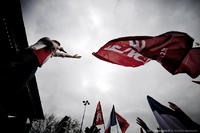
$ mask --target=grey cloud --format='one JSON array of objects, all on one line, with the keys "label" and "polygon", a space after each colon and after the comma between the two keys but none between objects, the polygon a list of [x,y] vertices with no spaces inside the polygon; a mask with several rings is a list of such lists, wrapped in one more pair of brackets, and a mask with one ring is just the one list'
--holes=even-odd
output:
[{"label": "grey cloud", "polygon": [[87,110],[84,122],[84,127],[91,125],[94,115],[97,102],[101,101],[106,125],[113,105],[114,104],[117,111],[131,123],[127,133],[132,132],[139,132],[139,126],[134,122],[137,116],[141,117],[149,124],[150,128],[155,129],[157,124],[145,97],[149,95],[156,99],[161,103],[167,106],[168,101],[174,102],[179,106],[195,121],[200,122],[198,115],[200,111],[199,96],[199,86],[191,82],[191,78],[184,74],[172,75],[165,70],[161,65],[156,62],[152,61],[145,65],[137,68],[129,68],[116,65],[105,62],[94,57],[91,53],[96,51],[108,41],[117,37],[135,35],[157,35],[172,30],[178,30],[186,32],[195,38],[199,37],[199,30],[200,15],[199,13],[200,1],[175,0],[162,1],[158,0],[154,1],[144,0],[138,1],[134,0],[111,0],[107,1],[99,0],[86,0],[82,1],[78,0],[36,0],[29,3],[22,0],[25,5],[23,7],[23,14],[28,40],[31,44],[35,42],[40,38],[44,36],[49,36],[60,41],[67,52],[73,54],[77,53],[83,56],[80,60],[56,58],[51,59],[38,70],[36,74],[41,99],[45,113],[53,113],[61,117],[67,114],[78,120],[81,120],[83,109],[82,100],[88,99],[91,103]]}]

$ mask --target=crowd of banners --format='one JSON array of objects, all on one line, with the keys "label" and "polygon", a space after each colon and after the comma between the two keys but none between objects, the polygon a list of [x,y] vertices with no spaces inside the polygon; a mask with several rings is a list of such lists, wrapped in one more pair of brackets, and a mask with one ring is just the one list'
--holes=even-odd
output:
[{"label": "crowd of banners", "polygon": [[194,39],[187,34],[182,32],[171,31],[157,36],[132,36],[119,38],[112,40],[107,43],[96,52],[93,53],[94,56],[102,60],[112,63],[129,67],[137,67],[143,65],[148,62],[152,60],[156,60],[169,72],[174,75],[180,73],[187,73],[190,77],[195,78],[200,74],[200,59],[199,61],[200,55],[200,48],[198,47],[194,48],[193,45]]},{"label": "crowd of banners", "polygon": [[[118,123],[122,132],[123,133],[125,133],[127,129],[130,125],[127,121],[126,119],[121,116],[116,112],[115,113],[115,109],[114,104],[111,112],[110,117],[108,121],[108,123],[105,130],[105,133],[111,133],[111,127],[117,125],[117,120],[118,122]],[[93,123],[94,126],[104,124],[103,114],[102,111],[100,101],[99,101],[97,105],[97,106],[94,118]]]},{"label": "crowd of banners", "polygon": [[184,112],[180,111],[173,110],[161,104],[157,101],[151,97],[149,96],[147,96],[147,99],[153,113],[161,130],[171,132],[169,133],[186,132],[197,132],[199,127],[196,123],[191,120]]}]

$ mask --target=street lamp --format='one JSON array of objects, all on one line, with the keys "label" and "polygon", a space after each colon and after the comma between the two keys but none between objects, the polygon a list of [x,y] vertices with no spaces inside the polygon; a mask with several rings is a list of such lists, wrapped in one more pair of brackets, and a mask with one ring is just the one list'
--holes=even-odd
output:
[{"label": "street lamp", "polygon": [[87,105],[91,105],[90,104],[88,100],[84,101],[82,101],[85,107],[84,106],[84,111],[81,124],[80,133],[82,133],[82,127],[85,114],[86,108]]}]

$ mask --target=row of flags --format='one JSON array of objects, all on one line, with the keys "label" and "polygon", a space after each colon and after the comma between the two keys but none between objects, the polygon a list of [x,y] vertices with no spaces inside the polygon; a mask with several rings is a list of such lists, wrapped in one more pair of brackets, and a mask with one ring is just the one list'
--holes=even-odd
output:
[{"label": "row of flags", "polygon": [[[200,132],[200,125],[199,125],[193,121],[192,120],[192,119],[187,116],[183,111],[179,109],[173,110],[163,105],[150,96],[147,96],[147,100],[152,111],[154,116],[155,117],[161,131],[173,133],[180,132]],[[113,105],[108,122],[106,127],[106,129],[104,125],[105,132],[103,133],[111,133],[111,127],[113,126],[119,125],[120,128],[122,133],[125,133],[128,128],[130,125],[125,118],[124,118],[115,111],[115,109],[114,105]],[[100,100],[97,105],[96,111],[94,116],[93,125],[94,126],[105,124],[104,123],[103,115],[100,102]],[[143,132],[141,128],[140,131],[141,133]],[[118,129],[117,127],[117,131],[118,133]]]},{"label": "row of flags", "polygon": [[[115,111],[115,108],[113,104],[112,112],[111,110],[109,121],[108,119],[108,122],[106,127],[106,129],[104,125],[105,133],[111,133],[111,127],[117,125],[117,121],[119,125],[122,133],[125,133],[127,129],[130,125],[125,118],[124,118]],[[104,123],[103,115],[100,102],[100,100],[97,105],[96,110],[94,117],[93,124],[94,126],[99,125],[105,124]]]},{"label": "row of flags", "polygon": [[195,78],[199,76],[200,72],[200,47],[193,47],[194,39],[187,34],[183,32],[172,31],[156,36],[131,36],[114,39],[108,42],[96,52],[93,52],[93,55],[98,58],[105,61],[116,64],[128,67],[137,67],[145,64],[152,60],[156,60],[169,72],[174,75],[180,73],[187,73],[191,78]]},{"label": "row of flags", "polygon": [[[161,131],[173,133],[180,132],[200,132],[200,125],[199,125],[190,119],[183,111],[179,110],[173,110],[163,105],[150,96],[147,96],[147,100],[155,118],[158,124]],[[125,118],[124,118],[115,111],[115,109],[114,105],[113,105],[108,122],[106,127],[106,129],[104,125],[105,132],[103,133],[111,133],[111,127],[113,126],[119,125],[120,128],[122,133],[125,133],[128,128],[130,125]],[[103,115],[100,102],[100,100],[97,105],[96,111],[94,116],[93,125],[94,126],[105,124],[104,123]],[[140,129],[141,131],[139,132],[143,133],[142,129]],[[118,133],[118,129],[117,127],[117,131]]]},{"label": "row of flags", "polygon": [[[157,36],[131,36],[114,39],[108,42],[96,52],[92,52],[94,56],[104,61],[128,67],[137,67],[145,64],[152,60],[156,60],[158,62],[169,72],[174,75],[180,73],[184,73],[188,74],[192,78],[197,78],[200,74],[200,47],[194,47],[194,39],[187,34],[187,33],[175,31],[171,31]],[[160,128],[165,131],[175,132],[180,131],[184,132],[191,129],[187,126],[191,124],[187,124],[176,112],[165,106],[161,104],[150,96],[147,96],[147,100],[158,123]],[[110,133],[110,128],[118,123],[116,121],[117,119],[123,133],[125,133],[126,129],[129,127],[129,123],[115,111],[114,105],[113,107],[108,124],[106,128],[105,133]],[[95,117],[96,123],[94,124],[102,123],[103,117],[102,113],[96,111]],[[199,128],[199,125],[193,124],[192,126]],[[195,83],[200,84],[200,81],[192,81]],[[100,107],[100,101],[99,104]],[[192,121],[189,122],[192,123]]]}]

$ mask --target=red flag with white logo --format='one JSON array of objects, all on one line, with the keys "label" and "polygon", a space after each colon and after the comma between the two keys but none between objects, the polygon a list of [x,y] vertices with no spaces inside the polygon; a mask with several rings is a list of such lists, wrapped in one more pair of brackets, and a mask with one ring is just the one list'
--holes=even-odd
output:
[{"label": "red flag with white logo", "polygon": [[[112,63],[129,67],[137,67],[145,64],[146,63],[150,61],[150,59],[146,57],[145,57],[132,48],[131,46],[133,43],[133,41],[134,37],[123,37],[125,38],[121,38],[110,41],[102,47],[100,48],[98,52],[92,54],[98,58],[108,62]],[[142,45],[141,48],[142,49],[144,45]],[[139,48],[139,44],[138,42],[138,46]]]},{"label": "red flag with white logo", "polygon": [[130,125],[127,121],[126,119],[125,119],[116,112],[115,113],[116,117],[118,121],[120,128],[122,132],[123,133],[125,133],[127,129]]},{"label": "red flag with white logo", "polygon": [[104,124],[104,121],[101,107],[100,100],[97,105],[95,114],[93,122],[93,125],[99,125]]},{"label": "red flag with white logo", "polygon": [[[191,67],[186,68],[181,66],[188,53],[193,54],[193,51],[189,52],[192,48],[194,39],[187,34],[182,32],[178,32],[172,31],[173,32],[169,32],[156,36],[138,36],[124,37],[112,40],[107,43],[102,47],[95,53],[93,53],[93,55],[100,59],[116,64],[125,66],[130,67],[135,67],[143,65],[148,62],[152,59],[157,61],[168,71],[173,74],[182,73],[186,73],[193,78],[197,77],[200,73],[199,71],[192,71],[192,73],[188,73],[186,69],[189,69],[191,72]],[[196,61],[190,60],[194,64],[192,68],[196,70],[200,67],[199,64],[196,64],[197,60],[197,54],[194,54],[194,55],[193,59]],[[179,65],[183,69],[179,70]],[[198,50],[197,51],[198,54],[200,51]]]}]

